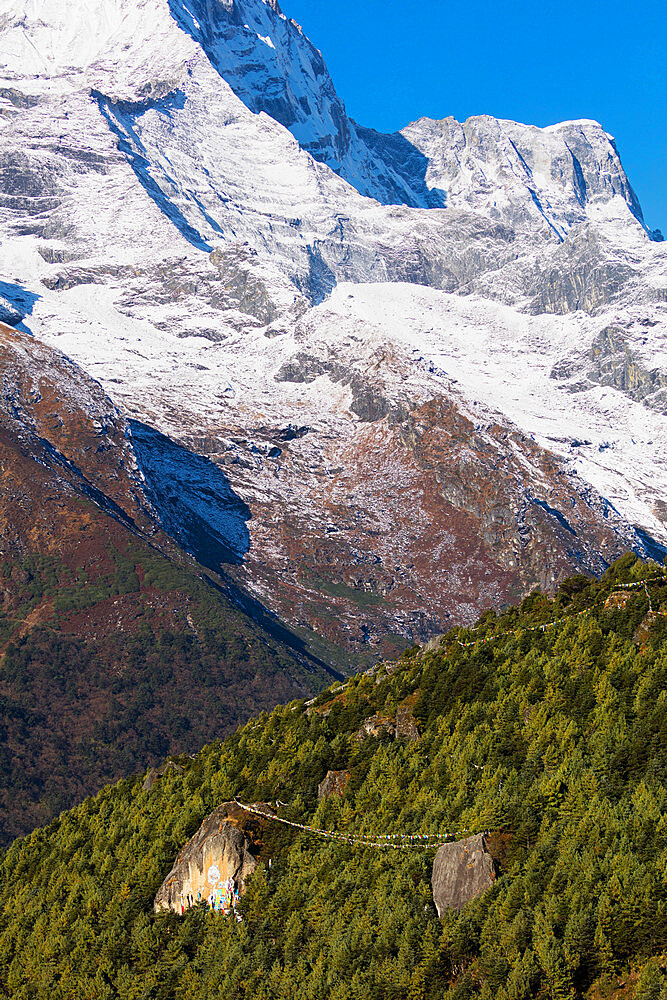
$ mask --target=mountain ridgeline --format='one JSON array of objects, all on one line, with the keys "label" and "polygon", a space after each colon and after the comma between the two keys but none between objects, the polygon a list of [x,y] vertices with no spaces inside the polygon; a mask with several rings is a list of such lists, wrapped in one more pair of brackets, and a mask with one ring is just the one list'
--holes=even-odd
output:
[{"label": "mountain ridgeline", "polygon": [[[565,581],[552,600],[537,592],[501,614],[485,613],[474,630],[453,629],[438,642],[412,649],[307,701],[296,701],[253,719],[224,741],[207,746],[195,758],[183,757],[148,789],[142,775],[120,781],[9,848],[0,862],[0,994],[18,1000],[128,1000],[132,998],[298,1000],[513,1000],[610,997],[660,1000],[667,987],[664,952],[667,939],[667,585],[659,567],[626,556],[597,582],[579,576]],[[498,875],[489,889],[462,909],[437,915],[430,890],[433,851],[372,848],[332,842],[269,821],[258,844],[259,862],[239,902],[241,921],[196,906],[182,915],[153,913],[153,899],[181,847],[216,806],[237,796],[245,802],[274,802],[283,818],[351,835],[485,830]],[[318,786],[330,769],[350,773],[341,793],[318,799]],[[389,722],[410,713],[416,730],[407,740]]]},{"label": "mountain ridgeline", "polygon": [[576,573],[597,575],[626,551],[652,557],[667,540],[666,385],[663,345],[667,329],[667,246],[647,224],[607,124],[583,119],[537,127],[479,114],[463,122],[422,118],[393,134],[381,134],[350,119],[322,55],[275,0],[79,0],[75,16],[66,0],[6,0],[0,22],[0,242],[0,318],[76,361],[126,415],[160,527],[216,572],[232,547],[234,583],[299,634],[314,633],[357,663],[385,656],[477,616],[488,604],[503,607]]}]

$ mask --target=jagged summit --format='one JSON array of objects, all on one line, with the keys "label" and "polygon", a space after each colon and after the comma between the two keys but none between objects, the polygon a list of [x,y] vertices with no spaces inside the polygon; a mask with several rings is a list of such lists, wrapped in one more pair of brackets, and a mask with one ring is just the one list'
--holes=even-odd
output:
[{"label": "jagged summit", "polygon": [[643,225],[641,209],[622,168],[613,141],[595,121],[568,122],[542,129],[479,115],[461,124],[450,117],[441,122],[424,119],[388,136],[357,124],[348,117],[321,54],[273,0],[83,0],[74,19],[63,0],[33,3],[10,3],[4,17],[3,47],[9,80],[22,81],[33,95],[78,88],[99,92],[106,101],[137,103],[136,113],[170,96],[165,112],[173,117],[174,104],[188,98],[192,79],[200,76],[202,54],[246,107],[256,114],[263,112],[292,132],[302,148],[335,171],[362,194],[383,203],[425,208],[464,207],[522,226],[540,214],[558,237],[586,218],[591,204],[621,200]]},{"label": "jagged summit", "polygon": [[401,134],[426,156],[429,164],[426,180],[429,186],[447,192],[446,203],[451,207],[469,208],[496,218],[510,220],[518,229],[534,223],[534,212],[538,211],[561,240],[571,227],[600,212],[603,207],[622,218],[628,211],[644,226],[643,215],[637,198],[626,176],[613,140],[596,121],[569,121],[542,128],[481,115],[472,117],[461,123],[450,117],[440,121],[423,118],[402,130]]}]

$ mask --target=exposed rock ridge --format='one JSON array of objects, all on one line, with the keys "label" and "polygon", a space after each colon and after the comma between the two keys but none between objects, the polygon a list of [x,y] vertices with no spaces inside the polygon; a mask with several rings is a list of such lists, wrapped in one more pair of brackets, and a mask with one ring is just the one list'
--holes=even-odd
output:
[{"label": "exposed rock ridge", "polygon": [[350,776],[348,770],[343,770],[335,771],[329,770],[322,781],[318,784],[318,800],[320,801],[334,795],[340,797],[343,795],[345,788]]}]

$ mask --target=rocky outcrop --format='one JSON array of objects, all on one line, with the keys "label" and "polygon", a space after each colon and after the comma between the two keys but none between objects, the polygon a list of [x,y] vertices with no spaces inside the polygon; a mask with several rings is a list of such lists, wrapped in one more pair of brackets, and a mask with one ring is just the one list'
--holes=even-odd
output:
[{"label": "rocky outcrop", "polygon": [[446,635],[436,635],[423,645],[423,651],[426,653],[438,653],[443,652],[446,646]]},{"label": "rocky outcrop", "polygon": [[176,773],[184,773],[184,768],[172,761],[167,761],[164,765],[158,768],[151,767],[147,773],[142,786],[143,791],[151,791],[156,782],[165,775],[168,771],[172,771]]},{"label": "rocky outcrop", "polygon": [[657,628],[661,628],[663,632],[667,623],[667,611],[657,611],[650,609],[635,631],[634,640],[635,643],[641,650],[648,645]]},{"label": "rocky outcrop", "polygon": [[434,860],[432,878],[433,899],[440,918],[449,909],[461,909],[466,903],[480,895],[493,884],[496,876],[493,858],[488,851],[484,835],[479,834],[461,841],[443,845],[438,851]]},{"label": "rocky outcrop", "polygon": [[628,341],[627,333],[621,326],[609,325],[602,330],[589,349],[588,356],[592,364],[587,373],[591,382],[604,386],[610,386],[622,392],[634,400],[657,410],[663,414],[667,412],[667,374],[657,366],[649,368],[633,350]]},{"label": "rocky outcrop", "polygon": [[[156,913],[170,910],[179,914],[192,905],[203,902],[216,909],[228,909],[237,894],[241,895],[247,878],[255,869],[257,848],[249,832],[253,824],[248,822],[247,815],[232,801],[219,806],[202,824],[197,832],[178,854],[174,864],[155,897],[154,908]],[[262,804],[262,810],[269,814],[274,814],[268,805]]]},{"label": "rocky outcrop", "polygon": [[359,742],[369,737],[376,738],[386,733],[395,739],[404,739],[410,742],[419,740],[420,736],[412,711],[420,693],[416,692],[398,706],[395,717],[377,714],[365,720],[353,738]]},{"label": "rocky outcrop", "polygon": [[318,786],[318,800],[320,801],[331,796],[336,795],[342,797],[349,778],[349,770],[341,770],[339,771],[328,771],[326,776]]},{"label": "rocky outcrop", "polygon": [[263,324],[270,324],[276,317],[276,312],[265,284],[257,276],[252,269],[255,264],[252,252],[246,247],[241,245],[213,251],[209,257],[220,277],[220,288],[217,297],[213,296],[212,305],[218,308],[228,308],[232,306],[242,312],[254,317]]},{"label": "rocky outcrop", "polygon": [[[586,392],[596,385],[613,388],[631,399],[663,414],[667,413],[667,375],[659,366],[654,364],[650,353],[645,351],[645,338],[635,336],[633,347],[632,329],[615,324],[610,324],[602,329],[585,351],[572,354],[554,366],[551,373],[553,379],[570,379],[573,383],[573,391]],[[655,322],[651,320],[646,320],[640,325],[648,330]],[[644,349],[644,356],[636,349],[640,344]]]},{"label": "rocky outcrop", "polygon": [[622,593],[616,592],[611,594],[606,600],[604,606],[605,610],[611,610],[624,609],[628,602],[635,598],[637,594],[627,591]]},{"label": "rocky outcrop", "polygon": [[417,691],[403,702],[397,707],[395,727],[395,735],[397,739],[403,739],[409,742],[415,742],[420,739],[420,735],[418,727],[413,715],[413,710],[419,696],[419,691]]},{"label": "rocky outcrop", "polygon": [[353,738],[358,742],[370,737],[375,738],[383,734],[395,735],[395,724],[393,718],[377,715],[375,715],[365,720]]}]

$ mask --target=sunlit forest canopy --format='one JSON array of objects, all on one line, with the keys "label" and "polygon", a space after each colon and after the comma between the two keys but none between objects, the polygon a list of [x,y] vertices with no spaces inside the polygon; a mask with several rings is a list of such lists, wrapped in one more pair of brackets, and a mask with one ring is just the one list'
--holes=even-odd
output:
[{"label": "sunlit forest canopy", "polygon": [[[7,849],[0,871],[0,994],[20,1000],[279,998],[306,1000],[442,1000],[629,996],[649,1000],[665,997],[667,934],[667,586],[653,566],[626,556],[599,581],[567,580],[552,601],[538,592],[500,615],[488,611],[474,631],[453,629],[435,651],[410,649],[397,664],[385,664],[323,693],[311,706],[297,701],[254,719],[223,742],[211,744],[144,792],[141,775],[121,781]],[[462,909],[438,919],[429,885],[434,851],[369,848],[332,842],[276,824],[266,826],[259,863],[240,901],[241,921],[196,906],[183,915],[153,915],[153,899],[177,853],[212,809],[235,796],[246,802],[282,801],[281,816],[321,828],[366,834],[489,831],[499,873],[492,887]],[[363,739],[358,732],[369,717],[391,718],[408,699],[421,738],[402,741],[387,730]],[[328,770],[350,771],[343,794],[318,801],[317,788]],[[648,587],[619,588],[645,577],[654,580]],[[501,633],[494,642],[459,643]],[[556,627],[528,631],[562,616]]]}]

